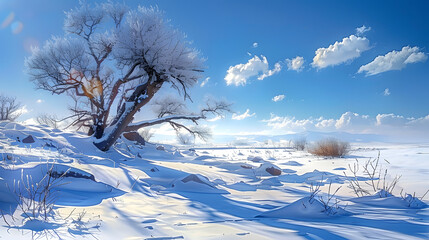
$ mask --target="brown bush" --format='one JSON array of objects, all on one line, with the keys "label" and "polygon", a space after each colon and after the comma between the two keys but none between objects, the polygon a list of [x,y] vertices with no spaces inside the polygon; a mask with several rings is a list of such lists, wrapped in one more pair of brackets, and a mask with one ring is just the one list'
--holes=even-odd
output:
[{"label": "brown bush", "polygon": [[349,152],[350,147],[349,143],[329,138],[331,139],[326,139],[318,141],[315,146],[310,151],[312,154],[320,156],[341,157],[345,155]]}]

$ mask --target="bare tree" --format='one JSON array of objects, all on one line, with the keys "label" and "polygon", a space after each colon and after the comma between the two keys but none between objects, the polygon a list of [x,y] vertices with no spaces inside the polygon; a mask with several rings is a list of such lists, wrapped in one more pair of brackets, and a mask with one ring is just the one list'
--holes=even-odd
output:
[{"label": "bare tree", "polygon": [[294,140],[293,141],[293,148],[297,150],[302,151],[306,148],[307,144],[307,141],[305,137],[300,137],[302,138],[298,138]]},{"label": "bare tree", "polygon": [[64,37],[54,37],[41,48],[34,51],[31,57],[26,59],[26,66],[37,88],[47,90],[54,94],[68,94],[75,103],[70,106],[72,125],[89,128],[88,134],[95,137],[94,143],[100,150],[107,151],[123,132],[136,131],[141,128],[167,122],[176,130],[193,131],[178,120],[186,120],[195,123],[199,120],[204,119],[209,113],[218,114],[229,110],[229,105],[223,102],[215,102],[207,103],[198,114],[173,114],[167,111],[157,119],[133,123],[134,116],[141,108],[149,103],[154,96],[164,85],[173,87],[185,100],[190,98],[188,91],[198,80],[201,76],[203,61],[196,50],[189,47],[189,43],[183,34],[173,28],[164,20],[163,13],[156,8],[139,7],[135,10],[130,10],[124,5],[110,3],[92,6],[82,3],[80,7],[67,12],[64,27],[68,34]]},{"label": "bare tree", "polygon": [[13,121],[17,119],[22,113],[22,111],[20,111],[21,105],[20,103],[16,101],[16,98],[12,97],[5,96],[1,94],[0,95],[0,121],[6,120],[11,121]]},{"label": "bare tree", "polygon": [[56,129],[60,128],[59,127],[60,120],[57,120],[57,118],[55,115],[51,115],[46,113],[42,113],[44,114],[41,114],[36,117],[36,121],[37,123],[42,125],[46,125],[52,128]]}]

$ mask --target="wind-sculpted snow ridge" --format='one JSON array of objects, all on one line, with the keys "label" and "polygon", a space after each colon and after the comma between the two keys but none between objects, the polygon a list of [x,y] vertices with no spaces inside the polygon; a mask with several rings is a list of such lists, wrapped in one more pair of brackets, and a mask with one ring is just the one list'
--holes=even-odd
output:
[{"label": "wind-sculpted snow ridge", "polygon": [[201,193],[228,194],[229,192],[225,190],[219,189],[217,188],[215,183],[209,181],[209,179],[199,174],[191,174],[183,178],[175,180],[171,185],[171,189],[175,191],[192,192]]},{"label": "wind-sculpted snow ridge", "polygon": [[[399,172],[402,176],[393,195],[380,193],[357,198],[353,197],[353,191],[347,187],[350,181],[349,166],[355,158],[341,158],[325,159],[316,157],[301,151],[278,147],[259,149],[230,147],[226,148],[179,148],[172,145],[148,143],[144,145],[120,138],[108,152],[102,152],[93,145],[92,138],[78,132],[68,132],[41,126],[4,122],[0,122],[0,237],[6,239],[27,239],[31,236],[46,239],[200,239],[303,239],[428,239],[429,215],[426,198],[422,198],[429,182],[427,161],[428,145],[376,146],[357,146],[352,154],[360,158],[375,157],[382,148],[381,155],[390,161],[392,176]],[[351,180],[362,185],[368,182],[368,177],[360,173]],[[420,196],[401,194],[402,190]],[[43,196],[50,200],[43,205]],[[332,194],[332,190],[340,187],[339,191]],[[35,186],[40,186],[37,191],[31,191]],[[308,193],[317,186],[317,191]]]},{"label": "wind-sculpted snow ridge", "polygon": [[310,218],[308,219],[321,218],[325,218],[345,216],[351,215],[351,213],[347,211],[340,207],[326,206],[316,199],[309,197],[304,197],[284,207],[282,207],[269,211],[262,213],[256,217],[280,218],[303,219]]},{"label": "wind-sculpted snow ridge", "polygon": [[410,194],[406,194],[406,195],[402,197],[398,197],[386,192],[382,190],[373,195],[354,198],[350,199],[349,201],[368,205],[389,208],[420,209],[426,208],[429,206],[417,197]]}]

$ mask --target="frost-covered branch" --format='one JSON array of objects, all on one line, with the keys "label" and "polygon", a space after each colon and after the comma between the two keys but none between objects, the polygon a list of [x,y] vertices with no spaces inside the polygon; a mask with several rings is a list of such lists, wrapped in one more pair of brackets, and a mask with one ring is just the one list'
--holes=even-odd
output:
[{"label": "frost-covered branch", "polygon": [[[67,12],[63,29],[68,33],[62,37],[54,37],[48,41],[39,49],[35,49],[32,55],[26,59],[26,65],[32,80],[37,88],[49,91],[53,94],[67,94],[73,99],[74,105],[70,108],[71,112],[72,124],[79,127],[90,126],[88,133],[98,139],[96,143],[97,147],[105,151],[114,143],[121,133],[137,126],[129,124],[134,120],[134,114],[151,101],[161,87],[167,84],[174,88],[186,99],[190,99],[188,89],[196,83],[201,76],[204,60],[199,57],[199,52],[192,48],[186,39],[185,35],[170,26],[169,21],[164,19],[164,14],[155,7],[139,7],[135,10],[130,10],[123,4],[112,3],[89,5],[83,2],[80,6]],[[209,108],[188,119],[195,122],[206,117],[206,113],[218,111]],[[164,112],[160,113],[160,118],[172,115],[181,105]],[[184,129],[177,121],[175,127]],[[115,107],[118,111],[111,111]]]}]

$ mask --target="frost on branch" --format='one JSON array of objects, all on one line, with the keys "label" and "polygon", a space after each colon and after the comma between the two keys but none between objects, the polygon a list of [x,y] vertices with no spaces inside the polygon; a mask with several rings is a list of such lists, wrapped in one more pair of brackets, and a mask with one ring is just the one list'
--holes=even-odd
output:
[{"label": "frost on branch", "polygon": [[68,94],[75,104],[69,106],[73,127],[88,129],[88,134],[95,137],[95,146],[104,151],[108,150],[122,133],[128,131],[137,131],[139,127],[168,122],[175,128],[192,129],[172,120],[189,120],[197,125],[197,120],[205,119],[207,113],[215,113],[228,105],[206,105],[199,114],[184,115],[178,110],[184,110],[184,103],[177,105],[166,102],[170,109],[161,114],[159,118],[143,124],[132,124],[135,113],[148,103],[163,85],[170,85],[185,99],[191,99],[187,91],[200,79],[204,61],[199,56],[199,52],[191,47],[184,34],[171,27],[161,11],[154,7],[139,7],[135,10],[129,10],[126,5],[109,3],[92,6],[82,3],[79,7],[67,12],[64,24],[65,36],[55,37],[45,43],[42,48],[34,50],[33,55],[26,59],[27,69],[36,87],[49,91],[54,94]]}]

